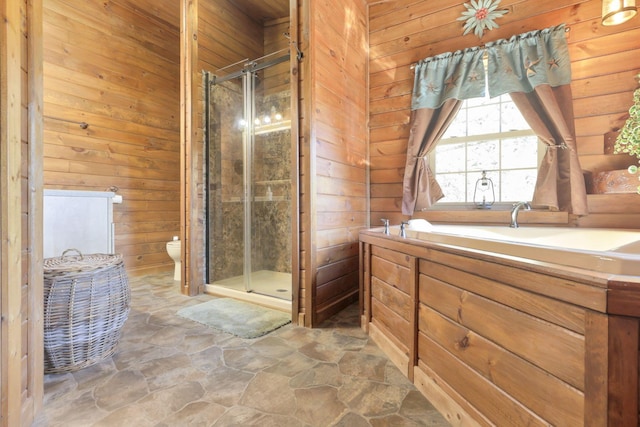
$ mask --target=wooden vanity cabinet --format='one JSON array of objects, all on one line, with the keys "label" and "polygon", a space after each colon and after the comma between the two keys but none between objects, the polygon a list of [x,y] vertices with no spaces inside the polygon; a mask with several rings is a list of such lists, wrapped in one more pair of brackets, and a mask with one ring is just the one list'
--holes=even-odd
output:
[{"label": "wooden vanity cabinet", "polygon": [[369,253],[367,259],[370,270],[366,276],[367,286],[364,292],[366,303],[367,321],[362,324],[376,342],[380,344],[397,367],[409,378],[413,379],[413,367],[416,361],[416,332],[415,327],[417,314],[416,310],[417,292],[417,258],[400,252],[377,246],[366,246]]},{"label": "wooden vanity cabinet", "polygon": [[638,426],[638,372],[640,311],[633,302],[640,294],[640,283],[636,277],[608,277],[551,265],[425,242],[386,236],[373,232],[361,232],[361,325],[398,367],[453,425],[542,426]]}]

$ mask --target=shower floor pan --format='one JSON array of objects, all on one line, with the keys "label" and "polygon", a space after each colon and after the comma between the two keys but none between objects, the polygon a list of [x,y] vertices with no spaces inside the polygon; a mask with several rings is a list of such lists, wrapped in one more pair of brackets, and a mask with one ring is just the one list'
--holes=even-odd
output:
[{"label": "shower floor pan", "polygon": [[292,287],[292,277],[290,273],[286,273],[263,270],[252,272],[251,279],[252,292],[245,291],[243,276],[238,276],[225,279],[211,283],[206,285],[205,289],[206,293],[213,295],[235,298],[241,300],[258,304],[280,310],[287,311],[291,311]]}]

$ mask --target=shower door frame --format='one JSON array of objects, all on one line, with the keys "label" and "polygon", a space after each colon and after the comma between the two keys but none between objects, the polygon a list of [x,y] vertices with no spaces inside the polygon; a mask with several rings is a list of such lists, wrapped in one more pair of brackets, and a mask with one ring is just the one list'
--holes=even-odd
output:
[{"label": "shower door frame", "polygon": [[246,123],[243,132],[243,201],[242,199],[244,216],[243,227],[243,279],[245,292],[252,292],[252,277],[251,279],[253,255],[252,254],[252,233],[253,191],[253,182],[252,184],[255,137],[254,116],[255,118],[255,80],[257,71],[249,70],[242,76],[243,98],[243,116]]},{"label": "shower door frame", "polygon": [[[242,198],[243,212],[243,281],[245,292],[255,292],[251,285],[252,267],[252,228],[253,190],[252,173],[254,157],[255,133],[254,121],[256,108],[255,103],[255,77],[257,72],[286,61],[291,61],[291,56],[287,49],[287,54],[261,63],[256,62],[265,57],[246,62],[241,70],[222,77],[218,77],[204,70],[206,91],[209,94],[213,86],[222,82],[242,77],[243,103],[243,115],[247,127],[243,130],[242,142],[243,146],[243,193]],[[291,195],[292,212],[291,222],[291,233],[295,243],[298,236],[293,234],[297,229],[294,225],[297,221],[297,207],[296,198]],[[298,175],[297,163],[293,163],[290,171],[291,191],[297,188],[293,181],[297,183]],[[290,284],[292,292],[292,302],[296,293],[294,289],[294,270],[298,264],[294,261],[296,253],[292,251],[291,255],[292,273],[292,280]],[[207,101],[205,109],[207,124],[205,134],[208,142],[209,124],[209,103]],[[208,237],[205,241],[207,256],[207,264],[210,264],[210,245]],[[291,138],[294,138],[293,125],[294,121],[291,119],[290,132]],[[206,274],[209,283],[211,266],[207,265]],[[290,103],[293,107],[293,91],[290,95]],[[297,157],[298,150],[292,150]],[[208,219],[205,228],[209,229]],[[205,158],[209,158],[208,149]],[[280,53],[276,52],[268,56]],[[291,108],[291,114],[295,111]],[[299,246],[294,245],[292,249]]]}]

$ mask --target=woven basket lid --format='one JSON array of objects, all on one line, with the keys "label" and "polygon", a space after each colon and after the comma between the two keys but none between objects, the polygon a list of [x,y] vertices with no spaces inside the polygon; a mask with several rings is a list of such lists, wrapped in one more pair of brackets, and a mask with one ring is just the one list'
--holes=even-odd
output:
[{"label": "woven basket lid", "polygon": [[[55,275],[61,273],[72,273],[89,272],[110,267],[115,266],[122,262],[122,254],[104,254],[100,253],[84,255],[79,251],[75,249],[68,249],[59,257],[46,258],[43,263],[44,275]],[[75,251],[78,255],[68,255],[70,251]]]}]

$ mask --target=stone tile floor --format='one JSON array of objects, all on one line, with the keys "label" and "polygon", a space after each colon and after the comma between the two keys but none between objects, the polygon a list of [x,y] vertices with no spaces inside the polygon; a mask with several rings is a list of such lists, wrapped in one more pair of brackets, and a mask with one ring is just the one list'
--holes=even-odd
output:
[{"label": "stone tile floor", "polygon": [[449,426],[447,422],[398,370],[359,327],[357,305],[348,308],[318,328],[312,329],[288,325],[257,339],[241,339],[177,316],[175,311],[184,306],[203,302],[214,297],[203,295],[191,298],[181,295],[170,274],[155,274],[130,279],[132,294],[132,308],[115,355],[97,364],[72,373],[45,375],[44,411],[34,425],[38,427],[73,426],[278,426]]}]

